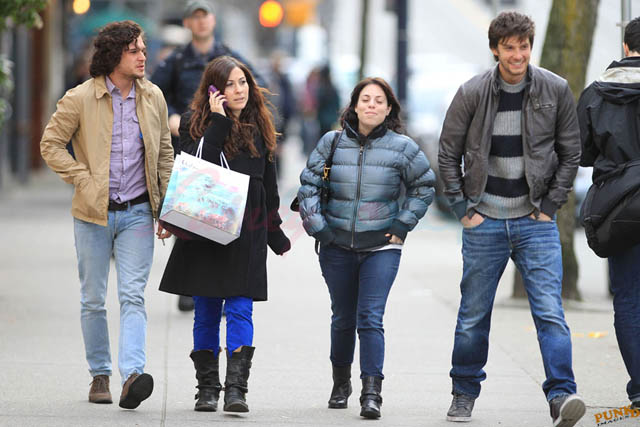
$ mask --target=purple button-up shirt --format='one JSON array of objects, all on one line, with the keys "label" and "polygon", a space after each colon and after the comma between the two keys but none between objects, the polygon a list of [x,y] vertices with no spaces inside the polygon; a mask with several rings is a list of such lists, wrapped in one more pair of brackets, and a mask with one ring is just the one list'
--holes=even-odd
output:
[{"label": "purple button-up shirt", "polygon": [[145,154],[142,136],[136,111],[135,88],[135,82],[128,96],[124,101],[120,90],[106,77],[107,88],[112,97],[112,104],[114,117],[113,121],[110,165],[109,188],[110,200],[122,203],[138,197],[147,191],[145,176]]}]

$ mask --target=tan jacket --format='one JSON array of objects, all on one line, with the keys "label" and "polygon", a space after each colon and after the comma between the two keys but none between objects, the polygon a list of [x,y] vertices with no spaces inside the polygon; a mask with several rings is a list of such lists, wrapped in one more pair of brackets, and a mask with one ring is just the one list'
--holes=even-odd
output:
[{"label": "tan jacket", "polygon": [[[65,181],[75,186],[71,212],[75,218],[105,226],[108,220],[109,179],[112,129],[113,125],[112,98],[106,87],[105,78],[101,76],[87,81],[68,91],[58,103],[56,111],[45,128],[41,143],[41,153],[48,166]],[[166,191],[173,163],[173,152],[168,124],[167,106],[162,93],[159,88],[146,79],[136,79],[136,110],[143,139],[145,154],[145,168],[146,182],[153,214],[157,219],[160,201]],[[71,156],[66,149],[66,145],[71,139],[76,159]]]}]

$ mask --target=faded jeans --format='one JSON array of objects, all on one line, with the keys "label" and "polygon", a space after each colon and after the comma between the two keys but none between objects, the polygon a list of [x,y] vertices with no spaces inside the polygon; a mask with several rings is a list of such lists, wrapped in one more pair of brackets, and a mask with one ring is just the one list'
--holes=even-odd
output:
[{"label": "faded jeans", "polygon": [[461,298],[455,335],[451,374],[453,385],[453,391],[475,397],[480,393],[480,382],[487,378],[483,368],[487,361],[491,315],[498,282],[510,257],[522,275],[536,329],[546,377],[542,387],[548,401],[555,397],[577,392],[572,369],[572,348],[570,332],[564,318],[561,295],[562,285],[562,262],[559,235],[555,221],[543,222],[526,217],[504,220],[486,218],[479,226],[463,229],[463,277],[460,285]]},{"label": "faded jeans", "polygon": [[74,228],[81,292],[81,324],[90,375],[111,375],[112,371],[109,337],[105,304],[111,256],[114,255],[118,287],[118,298],[120,306],[120,327],[118,364],[122,384],[133,373],[143,374],[146,359],[145,350],[147,316],[146,317],[144,293],[152,262],[154,246],[154,228],[150,205],[148,202],[131,206],[125,211],[108,211],[108,226],[103,226],[87,222],[74,218]]}]

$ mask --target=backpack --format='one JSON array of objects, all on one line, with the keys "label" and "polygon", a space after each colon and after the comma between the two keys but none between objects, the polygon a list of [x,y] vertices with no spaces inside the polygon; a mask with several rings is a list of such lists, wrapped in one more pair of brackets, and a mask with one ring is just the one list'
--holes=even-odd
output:
[{"label": "backpack", "polygon": [[596,179],[588,191],[580,213],[580,219],[585,231],[589,246],[598,256],[604,258],[619,253],[640,243],[640,158],[621,165],[612,171],[607,173]]}]

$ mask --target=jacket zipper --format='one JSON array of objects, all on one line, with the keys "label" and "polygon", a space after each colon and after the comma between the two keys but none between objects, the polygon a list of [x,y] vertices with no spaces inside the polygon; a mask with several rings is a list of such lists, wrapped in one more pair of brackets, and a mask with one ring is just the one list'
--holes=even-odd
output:
[{"label": "jacket zipper", "polygon": [[532,108],[537,111],[539,105],[538,98],[533,96],[525,91],[523,102],[522,113],[521,130],[523,150],[523,159],[525,179],[529,188],[529,202],[535,207],[532,195],[534,188],[532,188],[532,183],[528,175],[527,160],[531,157],[527,135],[529,122],[527,118]]},{"label": "jacket zipper", "polygon": [[355,227],[357,216],[359,201],[360,200],[361,188],[362,168],[364,161],[364,153],[365,145],[361,145],[359,152],[358,165],[358,173],[357,188],[356,197],[354,205],[354,209],[352,223],[352,230],[351,248],[354,248],[355,240]]}]

